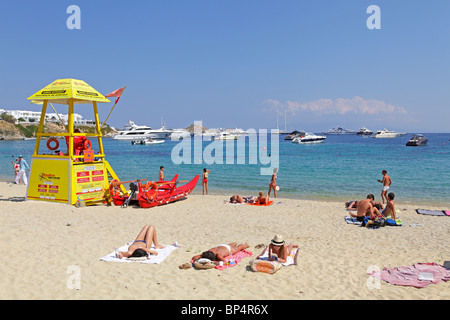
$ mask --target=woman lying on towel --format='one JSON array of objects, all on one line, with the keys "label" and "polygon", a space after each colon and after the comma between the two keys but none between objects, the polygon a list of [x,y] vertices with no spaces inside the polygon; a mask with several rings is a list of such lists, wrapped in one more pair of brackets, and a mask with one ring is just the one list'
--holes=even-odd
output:
[{"label": "woman lying on towel", "polygon": [[151,250],[152,244],[154,244],[154,248],[157,249],[164,248],[164,246],[159,245],[157,241],[156,230],[153,225],[147,226],[146,224],[138,235],[135,241],[129,246],[127,251],[123,252],[116,250],[116,255],[119,259],[126,258],[130,258],[143,257],[148,255],[148,253],[155,255],[159,254],[155,250]]},{"label": "woman lying on towel", "polygon": [[[272,239],[270,244],[268,248],[269,252],[268,253],[268,261],[272,261],[276,260],[281,263],[285,263],[287,259],[287,258],[291,253],[293,249],[298,248],[298,245],[294,243],[290,243],[287,247],[281,235],[274,235],[276,236]],[[258,260],[262,257],[258,256],[257,258]]]},{"label": "woman lying on towel", "polygon": [[205,258],[210,260],[215,263],[222,261],[226,264],[227,262],[225,257],[235,254],[249,247],[248,243],[238,245],[236,242],[228,244],[222,244],[206,251],[199,255],[192,257],[192,261],[196,261],[201,258]]}]

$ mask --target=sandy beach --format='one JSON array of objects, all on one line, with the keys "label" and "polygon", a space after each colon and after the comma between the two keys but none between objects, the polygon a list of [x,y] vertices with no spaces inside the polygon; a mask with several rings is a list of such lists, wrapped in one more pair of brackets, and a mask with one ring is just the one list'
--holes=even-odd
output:
[{"label": "sandy beach", "polygon": [[[226,196],[218,195],[201,196],[197,191],[186,199],[168,205],[148,209],[111,207],[100,205],[78,208],[62,204],[25,200],[26,186],[0,181],[0,253],[2,257],[0,267],[0,299],[165,299],[174,300],[195,299],[205,300],[341,299],[450,299],[450,282],[444,282],[421,289],[393,285],[382,281],[379,289],[371,289],[368,283],[374,280],[365,273],[371,266],[393,268],[427,261],[442,264],[450,259],[449,237],[450,233],[450,218],[419,215],[414,210],[423,206],[397,204],[404,225],[400,227],[386,227],[375,230],[348,224],[343,220],[347,213],[343,202],[314,201],[277,198],[271,207],[225,204]],[[254,257],[262,251],[254,247],[259,244],[268,244],[275,234],[282,234],[286,241],[297,243],[300,248],[297,265],[283,268],[273,275],[253,272],[249,267],[250,258],[243,259],[237,266],[223,270],[181,270],[178,266],[189,261],[192,256],[221,243],[248,242]],[[126,242],[133,240],[144,225],[155,225],[160,244],[168,245],[176,241],[182,246],[173,252],[160,264],[122,263],[106,262],[98,260]],[[79,271],[79,289],[69,285],[74,269]],[[428,205],[426,209],[450,209]]]}]

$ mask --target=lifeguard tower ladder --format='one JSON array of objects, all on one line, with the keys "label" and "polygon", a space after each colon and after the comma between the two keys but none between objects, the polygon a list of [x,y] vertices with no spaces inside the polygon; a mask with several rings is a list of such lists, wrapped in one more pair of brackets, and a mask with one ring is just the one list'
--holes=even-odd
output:
[{"label": "lifeguard tower ladder", "polygon": [[[31,170],[26,199],[44,201],[64,203],[72,205],[81,203],[87,205],[106,202],[110,203],[109,192],[109,179],[118,179],[105,157],[102,140],[102,136],[98,114],[97,104],[110,101],[82,80],[70,79],[58,79],[28,98],[32,103],[43,104],[37,135],[35,147],[31,163]],[[68,105],[68,119],[67,132],[59,133],[43,132],[47,109],[49,105],[53,107],[52,103]],[[74,131],[74,104],[88,104],[92,102],[95,118],[95,133],[78,133]],[[66,154],[57,150],[59,146],[59,139],[64,138],[67,148]],[[95,153],[91,148],[90,138],[97,138],[99,150]],[[75,139],[84,141],[81,152],[79,148],[74,151]],[[47,139],[47,149],[40,153],[40,146],[42,138]],[[124,187],[120,186],[123,192],[127,192]]]}]

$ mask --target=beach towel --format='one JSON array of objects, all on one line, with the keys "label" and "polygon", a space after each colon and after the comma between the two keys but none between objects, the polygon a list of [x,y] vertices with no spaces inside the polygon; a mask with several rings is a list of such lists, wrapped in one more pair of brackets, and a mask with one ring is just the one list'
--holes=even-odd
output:
[{"label": "beach towel", "polygon": [[346,216],[345,218],[345,222],[346,220],[347,224],[350,224],[361,225],[362,222],[357,220],[357,218],[349,216]]},{"label": "beach towel", "polygon": [[450,280],[450,270],[441,265],[434,263],[418,263],[411,266],[406,266],[390,269],[385,268],[381,271],[377,271],[369,272],[368,274],[378,279],[380,279],[395,285],[404,286],[410,286],[418,288],[422,288],[426,287],[430,284],[436,284],[442,281],[446,281]]},{"label": "beach towel", "polygon": [[215,269],[222,270],[223,270],[227,268],[236,266],[242,259],[248,257],[252,256],[252,252],[249,251],[245,249],[236,253],[236,254],[225,257],[225,259],[227,262],[231,260],[234,260],[235,263],[230,265],[231,264],[225,264],[221,266],[219,265],[216,266]]},{"label": "beach towel", "polygon": [[438,210],[432,210],[420,209],[416,209],[416,212],[419,214],[435,216],[450,216],[450,211]]},{"label": "beach towel", "polygon": [[269,206],[273,204],[273,201],[268,201],[268,202],[264,204],[256,203],[247,203],[248,205],[259,206]]},{"label": "beach towel", "polygon": [[[135,262],[151,264],[158,264],[164,261],[172,252],[180,247],[176,242],[170,245],[164,245],[164,248],[158,249],[154,249],[154,246],[152,246],[152,249],[158,252],[158,255],[150,255],[149,259],[145,258],[124,258],[120,259],[115,255],[115,251],[99,259],[99,260],[109,262],[115,262],[130,263]],[[134,242],[132,241],[124,245],[117,249],[123,252],[127,251],[129,246]]]},{"label": "beach towel", "polygon": [[[297,265],[297,259],[299,250],[298,249],[300,248],[294,248],[291,252],[287,258],[285,263],[280,263],[284,266]],[[260,258],[267,259],[268,257],[268,247],[267,245],[259,256]]]}]

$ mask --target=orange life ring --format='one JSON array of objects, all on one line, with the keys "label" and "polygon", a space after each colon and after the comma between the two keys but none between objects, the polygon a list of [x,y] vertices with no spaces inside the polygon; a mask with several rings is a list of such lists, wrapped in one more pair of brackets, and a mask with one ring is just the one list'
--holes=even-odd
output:
[{"label": "orange life ring", "polygon": [[[53,151],[57,149],[59,147],[59,143],[57,139],[56,138],[52,138],[48,140],[47,143],[47,147],[48,149]],[[56,142],[56,145],[53,147],[50,146],[51,141],[52,142]]]},{"label": "orange life ring", "polygon": [[87,139],[84,141],[84,150],[91,150],[91,141]]},{"label": "orange life ring", "polygon": [[[158,187],[156,183],[157,182],[149,181],[148,181],[145,187],[145,188],[144,192],[148,199],[153,201],[154,199],[157,195],[158,191]],[[154,191],[151,197],[149,194],[150,189],[151,190],[155,190]]]}]

